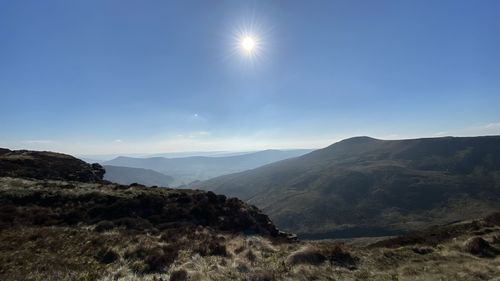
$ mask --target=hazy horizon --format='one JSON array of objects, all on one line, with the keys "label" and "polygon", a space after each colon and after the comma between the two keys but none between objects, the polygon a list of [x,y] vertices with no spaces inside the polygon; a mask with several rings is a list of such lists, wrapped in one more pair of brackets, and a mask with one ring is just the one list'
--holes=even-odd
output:
[{"label": "hazy horizon", "polygon": [[48,150],[80,155],[154,153],[199,151],[243,151],[271,149],[320,148],[349,137],[364,135],[382,139],[395,139],[446,136],[500,135],[500,40],[499,1],[384,1],[285,1],[147,1],[1,1],[0,6],[0,94],[2,108],[0,115],[0,147],[16,149]]},{"label": "hazy horizon", "polygon": [[419,139],[431,138],[450,137],[472,137],[495,136],[500,136],[500,124],[487,124],[487,125],[475,128],[471,128],[463,131],[478,132],[482,131],[486,132],[482,134],[460,134],[456,135],[442,134],[438,134],[430,136],[397,137],[396,135],[388,136],[382,138],[364,135],[355,135],[331,141],[324,145],[316,147],[268,147],[249,149],[219,150],[182,150],[166,151],[134,152],[126,151],[107,153],[84,153],[64,151],[56,149],[50,149],[43,148],[53,143],[40,143],[34,142],[19,146],[4,146],[0,148],[5,148],[18,150],[22,149],[50,151],[70,154],[74,156],[87,158],[91,160],[99,160],[106,161],[120,156],[141,158],[152,157],[178,158],[196,156],[209,156],[214,157],[246,154],[268,150],[280,150],[284,151],[303,150],[314,150],[324,148],[337,142],[347,139],[357,137],[369,137],[382,140],[396,140]]}]

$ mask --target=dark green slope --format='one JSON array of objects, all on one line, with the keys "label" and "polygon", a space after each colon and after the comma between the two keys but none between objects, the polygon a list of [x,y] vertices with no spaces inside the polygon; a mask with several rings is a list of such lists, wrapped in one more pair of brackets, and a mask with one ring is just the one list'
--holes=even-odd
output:
[{"label": "dark green slope", "polygon": [[401,140],[380,140],[367,137],[358,137],[345,140],[297,158],[281,161],[252,170],[215,178],[201,183],[196,186],[243,199],[263,209],[281,228],[301,234],[305,237],[322,237],[359,236],[389,234],[415,229],[435,224],[476,217],[493,210],[500,210],[500,136],[458,138],[453,137]]}]

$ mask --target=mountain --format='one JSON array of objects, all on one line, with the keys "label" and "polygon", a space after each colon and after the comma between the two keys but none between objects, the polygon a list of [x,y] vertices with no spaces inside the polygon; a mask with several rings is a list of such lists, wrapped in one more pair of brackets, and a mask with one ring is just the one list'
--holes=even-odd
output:
[{"label": "mountain", "polygon": [[47,152],[0,150],[0,280],[20,281],[51,280],[166,280],[177,281],[200,280],[252,280],[256,281],[341,280],[492,280],[499,276],[498,259],[500,255],[500,213],[469,221],[463,221],[391,238],[367,238],[341,241],[296,241],[282,232],[258,209],[237,199],[198,190],[145,187],[137,184],[121,185],[102,180],[103,169],[96,165],[87,164],[71,156]]},{"label": "mountain", "polygon": [[165,187],[170,185],[174,180],[173,178],[167,175],[148,169],[135,168],[115,166],[109,165],[104,165],[106,172],[104,175],[104,179],[113,182],[121,184],[129,184],[136,183],[148,186],[158,186]]},{"label": "mountain", "polygon": [[251,170],[219,177],[192,185],[195,187],[237,197],[257,206],[267,213],[280,228],[297,233],[299,237],[322,238],[357,236],[390,235],[435,224],[471,218],[488,211],[500,210],[500,136],[481,137],[452,137],[398,140],[382,140],[365,137],[350,138],[302,156],[270,164]]},{"label": "mountain", "polygon": [[172,185],[177,186],[190,183],[199,180],[205,180],[214,177],[255,168],[267,164],[285,159],[299,156],[312,151],[307,149],[299,149],[295,150],[268,150],[238,155],[214,157],[202,156],[175,158],[154,157],[148,158],[118,157],[112,160],[102,163],[108,165],[148,169],[172,176],[175,180]]}]

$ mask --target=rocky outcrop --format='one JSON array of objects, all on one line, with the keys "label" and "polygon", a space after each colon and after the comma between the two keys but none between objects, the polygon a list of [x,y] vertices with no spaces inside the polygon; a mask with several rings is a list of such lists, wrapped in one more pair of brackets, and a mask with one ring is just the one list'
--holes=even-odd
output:
[{"label": "rocky outcrop", "polygon": [[67,226],[80,224],[87,225],[96,225],[96,231],[101,231],[104,225],[106,229],[117,227],[133,231],[145,232],[205,227],[219,231],[248,234],[256,234],[272,237],[284,237],[265,214],[255,207],[235,198],[228,199],[224,196],[205,191],[146,187],[135,184],[127,186],[108,183],[97,183],[93,184],[74,182],[0,178],[0,226],[5,227],[24,225],[29,226]]},{"label": "rocky outcrop", "polygon": [[69,155],[51,152],[45,152],[22,150],[17,150],[13,151],[6,149],[0,149],[0,177],[6,177],[29,178],[35,179],[58,180],[86,182],[98,182],[102,180],[105,172],[102,166],[98,164],[89,164],[81,160]]},{"label": "rocky outcrop", "polygon": [[137,184],[125,185],[115,184],[102,180],[105,171],[100,164],[88,164],[71,156],[57,153],[28,151],[24,150],[12,151],[4,149],[0,151],[0,225],[7,226],[19,225],[36,226],[49,226],[82,224],[124,228],[135,231],[159,231],[171,229],[206,227],[216,230],[235,233],[256,234],[274,237],[286,237],[286,234],[279,232],[270,219],[257,208],[238,199],[203,191],[182,189],[152,188]]}]

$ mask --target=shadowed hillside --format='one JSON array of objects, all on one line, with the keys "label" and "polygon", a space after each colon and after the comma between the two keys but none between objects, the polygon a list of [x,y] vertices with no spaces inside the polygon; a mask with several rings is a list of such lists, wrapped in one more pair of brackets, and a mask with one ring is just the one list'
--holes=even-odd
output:
[{"label": "shadowed hillside", "polygon": [[252,170],[216,178],[194,185],[198,187],[240,198],[263,209],[279,226],[289,231],[298,232],[303,237],[318,238],[385,235],[424,227],[429,225],[476,217],[485,212],[500,209],[500,136],[486,137],[455,138],[451,137],[403,140],[381,140],[365,137],[347,139],[297,158],[281,161]]}]

